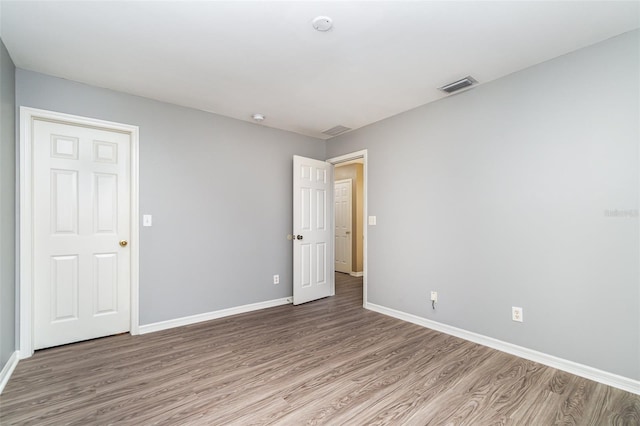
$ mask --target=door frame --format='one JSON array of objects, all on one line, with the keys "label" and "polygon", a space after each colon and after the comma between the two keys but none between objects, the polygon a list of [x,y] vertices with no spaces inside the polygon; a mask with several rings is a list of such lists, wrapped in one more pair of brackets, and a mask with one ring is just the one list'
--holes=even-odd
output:
[{"label": "door frame", "polygon": [[33,206],[33,121],[37,119],[130,134],[131,139],[130,158],[130,228],[131,234],[129,238],[131,262],[130,271],[130,334],[134,335],[139,334],[139,199],[138,191],[139,187],[139,158],[138,154],[139,138],[139,128],[136,126],[39,109],[20,106],[19,175],[19,234],[17,251],[19,255],[18,270],[19,281],[17,298],[19,325],[19,359],[31,357],[34,353],[33,344],[34,325],[33,316],[34,290],[33,286],[34,260],[33,221],[34,217]]},{"label": "door frame", "polygon": [[[368,149],[358,151],[331,158],[325,161],[334,165],[334,166],[340,164],[350,161],[359,159],[363,159],[363,219],[363,261],[363,307],[368,307],[368,294],[367,290],[368,274],[368,205]],[[335,225],[332,228],[332,239],[335,240]],[[335,202],[335,198],[330,205],[334,206]],[[335,215],[334,210],[331,214]]]}]

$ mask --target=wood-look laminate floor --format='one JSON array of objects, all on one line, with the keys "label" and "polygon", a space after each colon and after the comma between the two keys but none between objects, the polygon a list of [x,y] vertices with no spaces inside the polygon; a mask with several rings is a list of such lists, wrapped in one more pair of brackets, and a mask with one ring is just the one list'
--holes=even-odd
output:
[{"label": "wood-look laminate floor", "polygon": [[178,425],[298,425],[307,424],[358,425],[557,425],[640,425],[640,397],[488,348],[363,309],[361,280],[337,273],[337,296],[295,307],[288,305],[140,336],[121,335],[39,351],[31,358],[20,362],[0,399],[0,424],[5,425],[103,425],[112,424],[135,425],[159,424]]}]

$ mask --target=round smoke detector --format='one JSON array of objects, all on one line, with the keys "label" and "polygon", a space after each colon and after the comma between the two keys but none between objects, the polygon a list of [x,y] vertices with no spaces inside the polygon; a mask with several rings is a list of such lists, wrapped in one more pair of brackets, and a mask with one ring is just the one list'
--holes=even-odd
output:
[{"label": "round smoke detector", "polygon": [[333,22],[331,18],[326,16],[319,16],[315,18],[314,18],[312,22],[313,27],[318,31],[325,32],[330,30],[333,26]]}]

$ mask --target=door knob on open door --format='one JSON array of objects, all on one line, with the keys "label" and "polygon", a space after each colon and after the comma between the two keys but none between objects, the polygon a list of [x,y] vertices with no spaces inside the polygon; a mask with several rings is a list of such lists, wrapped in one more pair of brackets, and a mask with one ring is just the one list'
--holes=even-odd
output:
[{"label": "door knob on open door", "polygon": [[302,240],[303,238],[303,236],[302,235],[298,235],[295,237],[299,240]]},{"label": "door knob on open door", "polygon": [[128,241],[124,240],[122,240],[119,242],[120,246],[124,247],[128,245]]}]

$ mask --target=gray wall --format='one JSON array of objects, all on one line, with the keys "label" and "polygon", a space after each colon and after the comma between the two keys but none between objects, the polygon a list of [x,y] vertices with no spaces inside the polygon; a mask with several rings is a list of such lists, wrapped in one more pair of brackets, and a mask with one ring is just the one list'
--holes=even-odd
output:
[{"label": "gray wall", "polygon": [[[140,126],[140,214],[153,214],[153,227],[140,227],[140,324],[146,324],[253,303],[287,297],[292,295],[292,246],[285,236],[292,231],[292,156],[296,154],[319,159],[325,159],[325,141],[319,140],[199,111],[81,84],[19,69],[16,73],[16,93],[18,105],[39,108]],[[280,273],[281,283],[273,286],[271,277]]]},{"label": "gray wall", "polygon": [[0,371],[16,349],[15,292],[15,239],[16,223],[15,219],[16,209],[16,161],[15,114],[15,67],[2,41],[0,39]]},{"label": "gray wall", "polygon": [[[330,140],[327,146],[328,158],[366,148],[369,154],[369,215],[377,215],[377,226],[369,228],[368,255],[368,301],[631,378],[640,380],[639,237],[638,203],[639,199],[639,31],[634,31]],[[524,323],[511,322],[511,306],[524,307]],[[430,309],[429,290],[439,291],[437,310]],[[625,211],[621,217],[606,216],[607,209]]]}]

